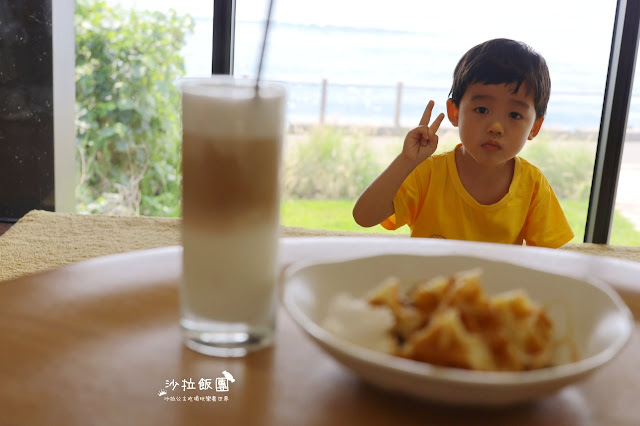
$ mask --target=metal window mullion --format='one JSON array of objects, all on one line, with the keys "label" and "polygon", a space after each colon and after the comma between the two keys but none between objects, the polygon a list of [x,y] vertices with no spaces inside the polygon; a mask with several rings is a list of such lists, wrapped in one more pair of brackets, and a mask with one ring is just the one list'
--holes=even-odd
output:
[{"label": "metal window mullion", "polygon": [[615,198],[622,156],[633,83],[633,79],[638,47],[638,29],[640,25],[640,0],[618,0],[614,25],[612,42],[606,86],[592,182],[592,186],[586,224],[584,242],[608,244],[615,204]]},{"label": "metal window mullion", "polygon": [[235,31],[235,0],[214,0],[213,5],[214,9],[213,16],[213,36],[212,59],[212,74],[233,74],[233,68],[234,45]]}]

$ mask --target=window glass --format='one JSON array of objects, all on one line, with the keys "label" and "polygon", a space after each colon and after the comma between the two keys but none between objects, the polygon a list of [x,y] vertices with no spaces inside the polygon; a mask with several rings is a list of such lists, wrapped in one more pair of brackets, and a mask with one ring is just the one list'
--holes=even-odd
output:
[{"label": "window glass", "polygon": [[610,243],[614,245],[635,246],[640,246],[640,193],[637,188],[640,181],[640,66],[636,63],[634,82],[627,124],[621,167],[616,193],[615,208],[616,214],[612,223]]},{"label": "window glass", "polygon": [[[454,68],[461,56],[472,46],[492,38],[505,37],[526,42],[546,58],[551,74],[552,92],[542,132],[535,140],[528,143],[521,155],[540,168],[551,183],[561,202],[576,236],[574,242],[583,240],[616,4],[613,0],[593,3],[587,8],[578,0],[561,1],[541,0],[525,11],[513,7],[513,2],[492,0],[483,2],[463,1],[454,3],[408,0],[392,3],[380,0],[301,2],[294,0],[277,0],[275,6],[264,72],[265,78],[284,82],[289,88],[288,114],[289,133],[285,144],[283,218],[284,225],[385,232],[380,226],[362,229],[351,218],[353,203],[368,184],[398,154],[407,131],[417,124],[429,99],[436,102],[434,113],[444,112]],[[255,76],[267,4],[265,0],[237,0],[235,75]],[[440,151],[451,149],[458,141],[457,131],[445,120],[440,131]]]}]

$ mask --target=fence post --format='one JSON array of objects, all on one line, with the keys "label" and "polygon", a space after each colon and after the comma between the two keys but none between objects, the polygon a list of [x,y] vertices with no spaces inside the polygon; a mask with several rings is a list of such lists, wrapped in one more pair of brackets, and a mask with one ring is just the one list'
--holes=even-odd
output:
[{"label": "fence post", "polygon": [[323,125],[325,121],[326,98],[327,96],[327,80],[323,78],[322,83],[321,94],[320,115],[320,124]]},{"label": "fence post", "polygon": [[398,81],[397,86],[396,104],[395,111],[395,127],[398,128],[400,127],[400,116],[402,99],[403,83]]}]

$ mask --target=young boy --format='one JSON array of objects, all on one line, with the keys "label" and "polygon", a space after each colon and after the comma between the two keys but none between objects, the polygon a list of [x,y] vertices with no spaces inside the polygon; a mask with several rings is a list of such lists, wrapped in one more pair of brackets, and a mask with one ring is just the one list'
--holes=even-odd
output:
[{"label": "young boy", "polygon": [[429,102],[418,127],[410,131],[405,138],[402,151],[382,174],[374,180],[358,199],[353,210],[354,219],[361,226],[368,227],[380,224],[391,231],[406,224],[411,228],[411,236],[521,244],[557,248],[569,242],[574,235],[550,185],[539,169],[517,156],[526,142],[537,135],[543,122],[550,93],[550,78],[546,63],[542,56],[523,43],[505,39],[494,39],[475,46],[464,55],[455,68],[453,83],[447,105],[447,116],[454,127],[458,127],[461,143],[452,151],[434,156],[438,141],[437,131],[444,118],[442,113],[429,125],[434,102]]}]

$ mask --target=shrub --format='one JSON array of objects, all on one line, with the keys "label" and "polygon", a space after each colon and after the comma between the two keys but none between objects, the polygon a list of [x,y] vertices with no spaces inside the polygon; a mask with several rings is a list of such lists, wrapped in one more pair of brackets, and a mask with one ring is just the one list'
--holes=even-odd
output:
[{"label": "shrub", "polygon": [[595,156],[595,145],[587,143],[557,144],[543,137],[527,143],[521,155],[541,170],[550,183],[559,199],[568,200],[588,200],[592,182],[593,167]]},{"label": "shrub", "polygon": [[185,42],[186,33],[193,32],[194,22],[190,16],[178,17],[174,11],[167,13],[126,10],[118,6],[107,6],[106,1],[77,0],[75,9],[76,47],[76,113],[78,165],[77,210],[81,212],[175,216],[180,214],[181,154],[180,95],[173,82],[184,75],[184,61],[179,53]]},{"label": "shrub", "polygon": [[309,132],[303,140],[291,142],[291,136],[287,145],[283,162],[283,198],[318,199],[356,199],[379,173],[381,169],[373,150],[366,139],[362,134],[350,133],[347,138],[347,132],[333,127],[317,127]]}]

